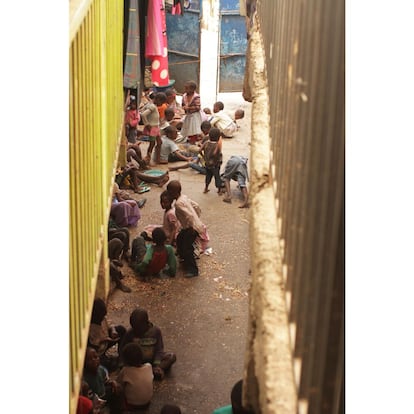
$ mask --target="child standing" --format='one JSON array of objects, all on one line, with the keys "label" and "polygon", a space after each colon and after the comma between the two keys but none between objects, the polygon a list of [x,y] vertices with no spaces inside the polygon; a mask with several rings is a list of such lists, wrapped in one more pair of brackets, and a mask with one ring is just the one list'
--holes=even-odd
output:
[{"label": "child standing", "polygon": [[197,86],[194,81],[187,81],[184,85],[185,92],[182,98],[182,107],[185,112],[185,118],[184,116],[181,132],[184,137],[187,137],[188,143],[193,144],[198,141],[201,133],[201,129],[200,126],[202,122],[200,96],[196,91]]},{"label": "child standing", "polygon": [[137,109],[137,105],[136,100],[131,100],[129,107],[125,115],[125,130],[128,142],[134,144],[135,144],[137,136],[137,127],[140,120],[140,115]]},{"label": "child standing", "polygon": [[209,134],[209,139],[202,145],[201,149],[204,153],[204,157],[206,172],[204,193],[207,193],[209,191],[208,187],[214,175],[215,185],[219,194],[221,194],[223,185],[221,180],[220,173],[220,169],[222,162],[222,148],[221,133],[218,128],[211,128]]},{"label": "child standing", "polygon": [[176,361],[176,355],[173,353],[164,352],[164,347],[162,334],[160,328],[149,321],[148,313],[145,309],[137,308],[130,314],[130,321],[131,329],[128,330],[121,345],[121,354],[128,343],[138,343],[141,348],[143,357],[143,362],[151,363],[154,376],[154,379],[161,380],[164,378],[165,372],[169,370]]},{"label": "child standing", "polygon": [[148,135],[149,139],[149,145],[147,151],[147,164],[150,161],[152,152],[154,148],[156,143],[158,147],[158,153],[155,158],[156,162],[159,163],[159,152],[161,145],[160,131],[159,124],[159,113],[156,105],[154,104],[153,100],[156,94],[152,93],[148,96],[150,98],[148,102],[144,104],[140,112],[142,118],[145,126],[143,131],[143,135]]},{"label": "child standing", "polygon": [[124,365],[118,375],[117,382],[121,385],[124,396],[126,410],[143,409],[148,408],[153,395],[153,375],[152,368],[150,363],[143,363],[143,357],[140,345],[137,343],[129,343],[122,349],[122,358]]},{"label": "child standing", "polygon": [[152,233],[152,239],[154,244],[147,246],[146,254],[141,262],[137,264],[133,264],[132,267],[135,271],[145,278],[151,276],[158,275],[163,269],[166,274],[172,277],[175,277],[176,271],[176,258],[173,246],[165,244],[166,239],[166,235],[164,231],[161,227],[156,227]]},{"label": "child standing", "polygon": [[194,253],[194,244],[196,240],[200,242],[201,250],[204,251],[207,247],[209,239],[206,226],[200,219],[201,210],[198,204],[181,193],[181,186],[180,182],[176,180],[171,180],[167,186],[167,190],[174,201],[175,211],[182,228],[177,237],[177,253],[183,260],[184,267],[186,271],[185,277],[189,278],[198,276],[199,272]]},{"label": "child standing", "polygon": [[157,92],[159,93],[156,93],[154,98],[154,102],[157,107],[159,114],[159,119],[160,131],[169,125],[167,121],[166,122],[165,110],[170,106],[168,106],[166,94],[162,92]]}]

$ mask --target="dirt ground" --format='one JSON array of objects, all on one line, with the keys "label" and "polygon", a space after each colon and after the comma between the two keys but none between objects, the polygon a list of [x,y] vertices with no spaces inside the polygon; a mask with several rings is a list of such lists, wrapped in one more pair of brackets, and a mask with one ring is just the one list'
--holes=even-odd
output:
[{"label": "dirt ground", "polygon": [[[137,279],[126,264],[122,270],[125,275],[124,283],[132,289],[132,293],[124,293],[118,289],[112,290],[109,297],[108,321],[129,327],[129,315],[136,306],[147,308],[150,320],[162,329],[165,350],[175,352],[178,360],[162,382],[155,382],[155,392],[148,414],[159,413],[163,404],[167,403],[179,405],[183,414],[196,413],[209,414],[216,408],[230,403],[230,392],[233,384],[243,376],[248,313],[248,295],[250,284],[250,265],[248,239],[249,209],[240,209],[241,195],[236,182],[231,183],[233,204],[224,203],[217,194],[212,180],[209,193],[204,194],[204,176],[191,169],[170,172],[170,179],[179,179],[182,185],[182,193],[199,203],[202,211],[201,219],[207,225],[210,238],[211,255],[202,255],[198,261],[200,277],[185,279],[180,265],[175,279],[153,279],[147,283]],[[224,102],[225,110],[231,114],[238,108],[245,109],[245,118],[238,121],[240,127],[234,138],[223,141],[223,167],[231,155],[250,156],[250,122],[251,104],[244,101],[239,93],[219,95],[219,100]],[[141,211],[142,216],[135,228],[131,228],[131,240],[142,232],[147,224],[162,224],[163,211],[160,205],[159,196],[164,189],[150,183],[151,190],[143,194],[130,194],[137,199],[146,198],[147,202]],[[152,167],[165,170],[168,166]],[[142,143],[144,150],[148,143]]]}]

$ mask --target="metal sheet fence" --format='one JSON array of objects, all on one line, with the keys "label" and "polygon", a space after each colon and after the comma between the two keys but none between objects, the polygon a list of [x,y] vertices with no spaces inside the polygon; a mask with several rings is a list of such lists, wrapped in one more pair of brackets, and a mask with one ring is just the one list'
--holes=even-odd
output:
[{"label": "metal sheet fence", "polygon": [[276,211],[283,248],[282,262],[284,267],[289,321],[292,328],[292,349],[300,412],[334,414],[343,412],[344,349],[344,139],[345,98],[344,93],[344,25],[345,13],[343,0],[277,0],[257,0],[257,14],[264,46],[266,73],[268,83],[270,126],[271,171],[277,207]]},{"label": "metal sheet fence", "polygon": [[117,160],[123,120],[122,47],[123,0],[115,0],[108,2],[101,0],[95,0],[88,2],[71,1],[70,56],[69,110],[70,194],[69,267],[70,323],[70,412],[75,413],[81,377],[92,303],[94,298],[99,268],[101,263],[102,257],[106,257],[107,225],[112,186]]}]

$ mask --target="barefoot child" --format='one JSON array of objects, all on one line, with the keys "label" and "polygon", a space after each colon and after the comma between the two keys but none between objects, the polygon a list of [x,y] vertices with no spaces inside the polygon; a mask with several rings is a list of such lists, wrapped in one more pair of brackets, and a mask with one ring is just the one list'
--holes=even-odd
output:
[{"label": "barefoot child", "polygon": [[[155,98],[155,94],[151,93],[149,96],[150,100],[143,106],[140,112],[143,121],[145,126],[143,131],[143,135],[149,135],[149,145],[147,151],[146,163],[150,163],[151,155],[156,143],[158,148],[160,149],[161,145],[160,131],[159,124],[160,120],[159,113],[157,107],[152,100]],[[159,162],[159,153],[155,152],[155,159],[158,164]]]},{"label": "barefoot child", "polygon": [[196,240],[200,243],[202,252],[206,249],[209,241],[209,238],[205,224],[200,219],[201,210],[198,204],[181,193],[181,186],[180,182],[176,180],[171,180],[167,186],[167,190],[174,201],[175,211],[182,228],[177,237],[177,253],[183,260],[183,264],[186,271],[184,276],[189,278],[198,276],[199,272],[194,253],[194,243]]},{"label": "barefoot child", "polygon": [[182,98],[182,107],[185,112],[185,118],[184,116],[181,132],[184,137],[187,137],[188,142],[192,144],[196,143],[199,139],[201,132],[200,126],[202,122],[200,96],[196,91],[197,85],[194,81],[187,81],[184,85],[185,92]]},{"label": "barefoot child", "polygon": [[223,185],[220,176],[220,169],[222,162],[222,146],[221,133],[218,128],[211,128],[209,134],[209,139],[202,145],[201,150],[204,154],[204,159],[206,171],[204,194],[209,191],[208,187],[214,175],[215,185],[219,194],[221,194],[221,189]]},{"label": "barefoot child", "polygon": [[224,181],[226,191],[226,195],[222,200],[227,203],[231,203],[231,196],[230,181],[232,180],[237,181],[243,197],[243,202],[238,208],[248,208],[248,193],[246,181],[249,179],[247,165],[247,158],[240,156],[231,156],[226,164],[224,173],[221,174],[221,177]]}]

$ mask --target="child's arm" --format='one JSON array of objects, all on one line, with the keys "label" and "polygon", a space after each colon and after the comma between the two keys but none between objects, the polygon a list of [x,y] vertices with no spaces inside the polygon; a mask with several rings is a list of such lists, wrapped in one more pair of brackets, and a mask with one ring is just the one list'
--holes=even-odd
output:
[{"label": "child's arm", "polygon": [[190,199],[189,200],[192,206],[196,212],[199,217],[200,217],[201,213],[201,209],[198,203]]},{"label": "child's arm", "polygon": [[214,155],[220,152],[222,152],[222,136],[220,136],[215,149],[214,151]]},{"label": "child's arm", "polygon": [[200,111],[201,107],[200,101],[200,97],[197,96],[193,98],[189,105],[184,107],[187,113],[192,113]]},{"label": "child's arm", "polygon": [[209,140],[208,139],[202,143],[200,147],[200,153],[204,150],[206,145]]}]

